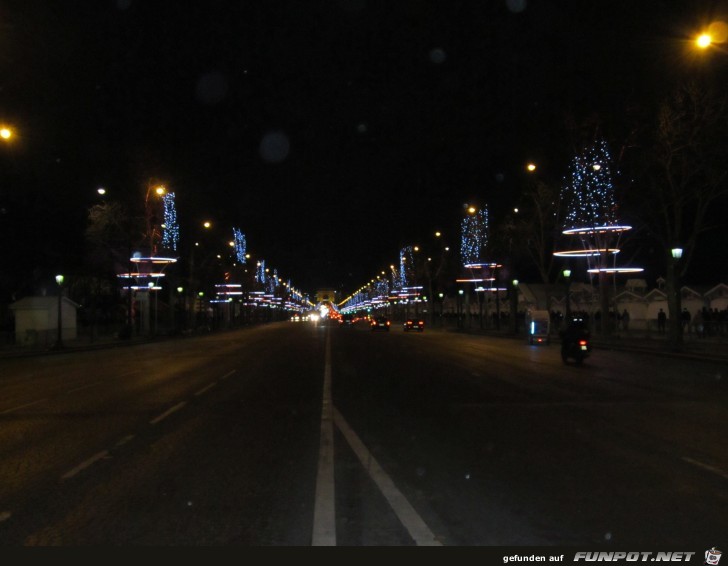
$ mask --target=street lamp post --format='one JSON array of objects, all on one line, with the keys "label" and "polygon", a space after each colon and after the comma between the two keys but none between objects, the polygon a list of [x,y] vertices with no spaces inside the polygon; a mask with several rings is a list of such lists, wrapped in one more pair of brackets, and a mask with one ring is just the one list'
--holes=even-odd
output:
[{"label": "street lamp post", "polygon": [[442,327],[444,324],[444,312],[443,314],[444,306],[444,293],[440,292],[438,296],[440,300],[440,326]]},{"label": "street lamp post", "polygon": [[570,289],[571,279],[570,280],[571,273],[571,269],[564,269],[562,272],[565,282],[565,290],[566,294],[565,299],[566,299],[565,308],[565,317],[567,322],[571,319]]},{"label": "street lamp post", "polygon": [[186,318],[186,297],[184,294],[185,289],[181,286],[177,286],[178,300],[178,305],[180,308],[178,309],[179,315],[177,323],[180,333],[184,328],[184,322]]},{"label": "street lamp post", "polygon": [[679,247],[675,247],[671,249],[671,258],[668,262],[668,275],[667,279],[668,289],[668,310],[670,318],[669,323],[671,344],[675,350],[679,350],[682,345],[682,327],[680,318],[681,312],[681,299],[679,279],[677,271],[677,263],[682,257],[683,249]]},{"label": "street lamp post", "polygon": [[57,316],[57,334],[55,346],[55,349],[59,349],[63,348],[62,333],[62,326],[63,322],[62,315],[62,285],[65,277],[61,274],[59,274],[54,277],[58,286]]},{"label": "street lamp post", "polygon": [[518,334],[518,295],[519,283],[518,279],[512,279],[511,298],[511,314],[513,334]]},{"label": "street lamp post", "polygon": [[457,318],[458,320],[457,324],[459,328],[463,326],[462,315],[462,298],[464,293],[464,289],[459,289],[458,291],[458,295],[457,308],[458,314]]}]

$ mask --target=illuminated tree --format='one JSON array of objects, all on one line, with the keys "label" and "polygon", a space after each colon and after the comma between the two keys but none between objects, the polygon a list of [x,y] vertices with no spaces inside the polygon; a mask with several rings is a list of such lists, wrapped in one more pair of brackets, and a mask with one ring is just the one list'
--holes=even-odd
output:
[{"label": "illuminated tree", "polygon": [[617,216],[617,210],[613,180],[613,162],[607,144],[605,140],[598,140],[586,148],[572,159],[561,193],[561,199],[565,206],[564,229],[583,228],[592,228],[615,225]]},{"label": "illuminated tree", "polygon": [[[728,130],[728,102],[722,93],[696,83],[688,83],[678,87],[661,102],[655,120],[645,136],[643,150],[636,153],[636,173],[645,181],[640,191],[634,193],[632,203],[646,223],[649,236],[661,250],[667,273],[667,283],[670,337],[676,350],[682,346],[680,281],[686,276],[698,243],[703,236],[718,229],[725,230],[725,207],[716,206],[728,197],[728,182],[725,164],[725,137]],[[672,259],[671,250],[676,247],[682,248],[683,252],[679,262]]]},{"label": "illuminated tree", "polygon": [[461,222],[461,258],[464,266],[483,262],[485,258],[485,251],[488,241],[488,212],[487,205],[479,209],[472,207],[468,208],[465,216]]},{"label": "illuminated tree", "polygon": [[166,193],[163,197],[164,220],[162,238],[162,246],[167,249],[176,251],[179,241],[180,234],[175,203],[175,193]]},{"label": "illuminated tree", "polygon": [[247,244],[245,235],[237,228],[233,228],[234,245],[235,253],[236,260],[241,264],[245,264],[247,260],[246,253],[247,255]]},{"label": "illuminated tree", "polygon": [[414,251],[412,246],[406,246],[400,250],[399,284],[399,288],[407,287],[413,285],[415,281],[415,268]]}]

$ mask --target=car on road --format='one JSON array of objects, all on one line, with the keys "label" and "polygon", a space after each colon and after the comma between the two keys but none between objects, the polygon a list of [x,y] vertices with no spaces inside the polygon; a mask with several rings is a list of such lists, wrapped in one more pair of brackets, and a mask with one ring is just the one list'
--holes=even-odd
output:
[{"label": "car on road", "polygon": [[379,316],[372,319],[371,323],[371,331],[389,331],[391,323],[389,319],[383,316]]},{"label": "car on road", "polygon": [[406,332],[414,330],[416,331],[423,332],[424,330],[425,323],[423,319],[415,318],[409,318],[405,320],[403,326],[403,330]]},{"label": "car on road", "polygon": [[353,314],[343,314],[339,319],[340,326],[349,327],[353,326],[356,321],[356,320]]}]

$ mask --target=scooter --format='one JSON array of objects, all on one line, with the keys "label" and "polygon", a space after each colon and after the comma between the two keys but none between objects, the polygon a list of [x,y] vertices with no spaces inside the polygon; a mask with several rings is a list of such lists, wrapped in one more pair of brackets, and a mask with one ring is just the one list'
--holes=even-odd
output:
[{"label": "scooter", "polygon": [[586,337],[581,337],[576,339],[569,339],[562,341],[561,352],[562,361],[566,364],[570,358],[574,360],[577,365],[581,365],[584,360],[591,354],[591,341]]}]

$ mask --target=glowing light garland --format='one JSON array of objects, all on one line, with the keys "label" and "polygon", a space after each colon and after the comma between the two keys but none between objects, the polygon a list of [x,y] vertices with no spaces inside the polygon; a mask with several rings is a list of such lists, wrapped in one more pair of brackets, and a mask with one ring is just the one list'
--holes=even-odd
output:
[{"label": "glowing light garland", "polygon": [[258,268],[256,274],[256,281],[261,284],[265,285],[266,281],[265,264],[265,260],[260,260],[258,263]]},{"label": "glowing light garland", "polygon": [[466,215],[461,222],[461,258],[464,265],[470,265],[480,262],[484,254],[488,241],[488,210],[486,206],[472,214]]},{"label": "glowing light garland", "polygon": [[611,243],[632,226],[619,225],[617,218],[617,208],[612,180],[612,159],[605,141],[599,140],[573,159],[560,196],[567,210],[562,233],[568,236],[578,236],[582,244],[582,249],[553,252],[555,257],[585,257],[589,262],[594,258],[599,258],[600,265],[596,267],[589,266],[587,272],[591,274],[610,274],[640,272],[643,268],[623,267],[607,267],[605,263],[608,256],[616,257],[620,250],[616,247],[609,247]]},{"label": "glowing light garland", "polygon": [[163,196],[164,218],[163,232],[162,237],[162,246],[168,249],[177,250],[180,234],[175,203],[175,192],[167,193]]},{"label": "glowing light garland", "polygon": [[406,246],[400,250],[400,255],[399,281],[400,289],[414,282],[414,251],[412,246]]},{"label": "glowing light garland", "polygon": [[609,226],[616,223],[617,211],[612,180],[612,159],[606,141],[600,140],[585,149],[582,154],[575,156],[572,161],[561,192],[561,198],[565,205],[567,212],[564,223],[564,229],[572,229],[578,227],[601,226]]},{"label": "glowing light garland", "polygon": [[233,227],[233,232],[235,255],[238,262],[242,264],[246,264],[247,245],[246,238],[240,229]]}]

